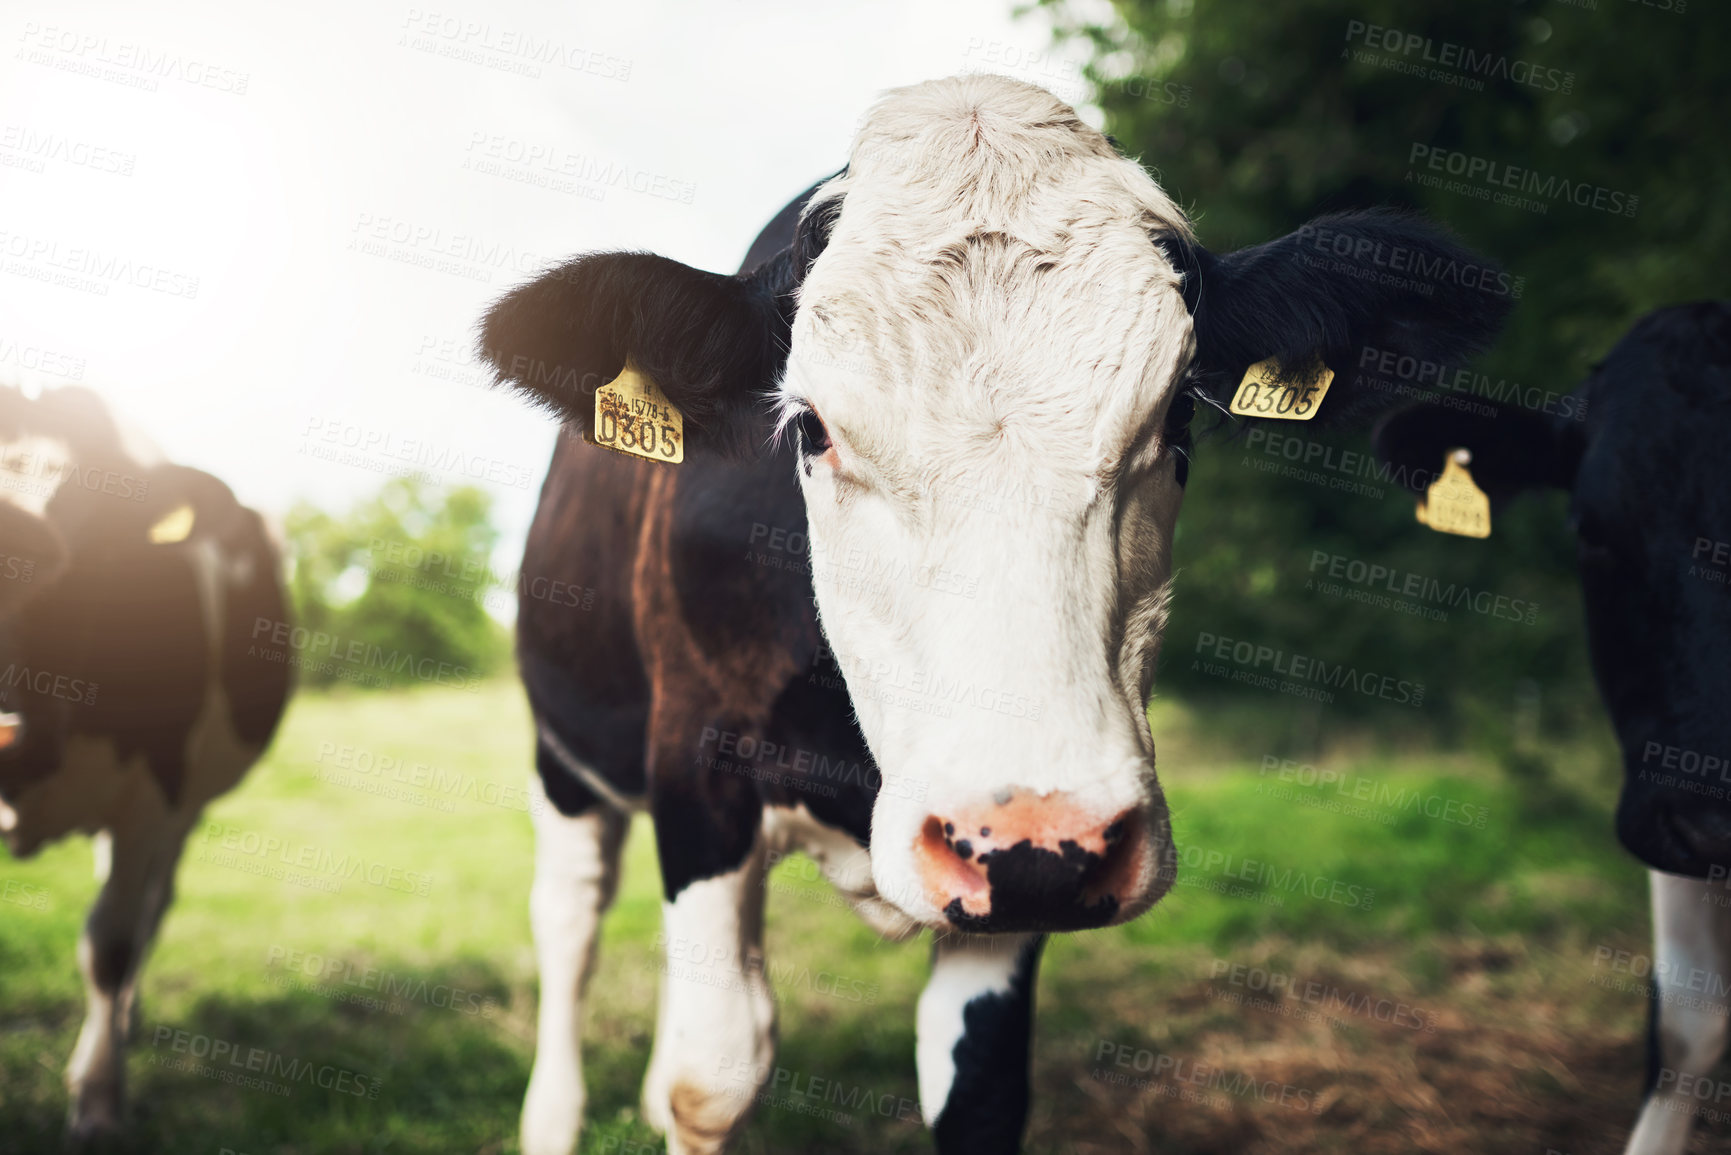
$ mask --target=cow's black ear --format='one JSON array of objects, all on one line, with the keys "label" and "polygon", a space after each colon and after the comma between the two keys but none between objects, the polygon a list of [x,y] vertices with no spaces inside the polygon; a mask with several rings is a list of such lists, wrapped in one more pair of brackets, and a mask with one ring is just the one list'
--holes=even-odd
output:
[{"label": "cow's black ear", "polygon": [[1579,454],[1580,430],[1577,422],[1507,405],[1469,411],[1432,404],[1416,404],[1382,417],[1372,432],[1373,449],[1380,463],[1391,467],[1390,474],[1418,493],[1441,472],[1446,455],[1459,447],[1471,451],[1470,473],[1498,508],[1527,489],[1571,486]]},{"label": "cow's black ear", "polygon": [[619,376],[628,358],[684,415],[688,442],[735,454],[760,448],[770,423],[766,401],[785,365],[798,289],[808,268],[823,250],[840,203],[839,196],[813,202],[821,181],[785,207],[760,234],[739,275],[715,274],[648,253],[597,253],[577,257],[505,295],[483,318],[479,347],[499,382],[508,384],[591,435],[596,390]]},{"label": "cow's black ear", "polygon": [[1378,373],[1388,364],[1456,365],[1491,343],[1509,308],[1510,280],[1495,265],[1464,247],[1440,227],[1410,214],[1381,209],[1324,216],[1277,240],[1219,256],[1185,245],[1175,262],[1185,274],[1185,296],[1193,317],[1197,351],[1192,368],[1199,388],[1225,407],[1249,366],[1269,358],[1295,370],[1321,358],[1335,375],[1316,420],[1335,426],[1359,424],[1412,396],[1407,383]]},{"label": "cow's black ear", "polygon": [[684,416],[688,437],[731,449],[744,445],[786,356],[787,322],[768,276],[731,276],[701,271],[664,257],[642,253],[598,253],[577,257],[512,291],[490,309],[482,324],[479,350],[498,378],[589,434],[592,429],[595,391],[619,375],[628,359],[660,388]]}]

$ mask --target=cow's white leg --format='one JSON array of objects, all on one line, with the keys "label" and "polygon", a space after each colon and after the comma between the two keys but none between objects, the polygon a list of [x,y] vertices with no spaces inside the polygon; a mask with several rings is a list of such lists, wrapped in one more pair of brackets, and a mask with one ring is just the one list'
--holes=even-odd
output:
[{"label": "cow's white leg", "polygon": [[765,974],[762,941],[767,853],[762,837],[756,838],[740,867],[688,883],[664,905],[663,930],[664,961],[654,1048],[643,1090],[644,1120],[667,1137],[668,1155],[705,1155],[721,1151],[743,1123],[763,1082],[769,1077],[775,1042],[775,1003]]},{"label": "cow's white leg", "polygon": [[581,997],[594,964],[600,923],[616,892],[619,859],[629,827],[629,815],[599,800],[575,817],[560,814],[547,799],[538,779],[533,783],[531,807],[536,835],[536,866],[529,904],[540,979],[536,1054],[520,1120],[520,1144],[523,1155],[569,1155],[576,1147],[586,1097],[581,1068]]},{"label": "cow's white leg", "polygon": [[916,1057],[922,1111],[940,1152],[1011,1153],[1019,1150],[1029,1105],[1029,1056],[1035,979],[1044,936],[1016,934],[981,936],[948,933],[935,940],[932,973],[918,1003]]},{"label": "cow's white leg", "polygon": [[95,840],[98,874],[107,873],[78,945],[78,961],[87,991],[87,1013],[67,1069],[69,1133],[79,1139],[119,1129],[124,1111],[125,1046],[131,1030],[140,972],[173,892],[174,876],[190,821],[147,805],[144,813],[99,834]]},{"label": "cow's white leg", "polygon": [[1727,1004],[1723,993],[1731,979],[1731,909],[1718,903],[1731,898],[1731,890],[1704,881],[1650,871],[1654,934],[1654,978],[1656,994],[1651,1011],[1648,1092],[1625,1155],[1676,1155],[1685,1149],[1697,1107],[1718,1105],[1716,1096],[1697,1098],[1696,1081],[1706,1076],[1724,1051],[1727,1038]]}]

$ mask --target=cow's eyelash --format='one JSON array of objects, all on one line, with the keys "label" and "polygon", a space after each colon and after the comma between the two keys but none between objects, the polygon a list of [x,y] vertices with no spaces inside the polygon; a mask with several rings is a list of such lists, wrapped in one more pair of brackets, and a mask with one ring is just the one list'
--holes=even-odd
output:
[{"label": "cow's eyelash", "polygon": [[815,409],[807,400],[794,396],[784,396],[779,400],[776,426],[773,435],[777,448],[785,444],[791,430],[797,431],[801,453],[808,457],[819,456],[828,451],[832,444],[827,428]]}]

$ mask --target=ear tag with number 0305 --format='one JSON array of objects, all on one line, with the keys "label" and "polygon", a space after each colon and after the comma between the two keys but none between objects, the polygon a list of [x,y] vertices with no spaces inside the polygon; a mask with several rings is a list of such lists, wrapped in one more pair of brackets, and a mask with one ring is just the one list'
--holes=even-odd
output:
[{"label": "ear tag with number 0305", "polygon": [[619,376],[596,391],[593,433],[585,439],[606,448],[655,461],[678,464],[684,460],[683,415],[668,399],[656,384],[628,362]]},{"label": "ear tag with number 0305", "polygon": [[1429,486],[1425,497],[1418,501],[1415,520],[1437,531],[1477,538],[1487,538],[1491,533],[1490,504],[1488,496],[1478,488],[1466,466],[1471,462],[1471,452],[1464,449],[1456,449],[1446,458],[1442,474]]},{"label": "ear tag with number 0305", "polygon": [[1277,359],[1269,358],[1249,366],[1229,406],[1229,412],[1236,415],[1291,420],[1309,420],[1315,416],[1333,379],[1333,373],[1319,358],[1308,367],[1294,370],[1284,377],[1279,374]]}]

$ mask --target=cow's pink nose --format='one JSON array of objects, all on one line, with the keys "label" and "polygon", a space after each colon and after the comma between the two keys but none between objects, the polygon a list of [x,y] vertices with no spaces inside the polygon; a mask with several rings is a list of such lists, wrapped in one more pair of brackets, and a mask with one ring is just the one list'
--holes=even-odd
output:
[{"label": "cow's pink nose", "polygon": [[1134,904],[1144,880],[1151,874],[1149,839],[1139,810],[1127,809],[1104,819],[1067,793],[1037,794],[1015,791],[1004,800],[928,816],[914,845],[916,868],[929,900],[958,928],[977,932],[1074,930],[1108,925],[1123,907]]}]

